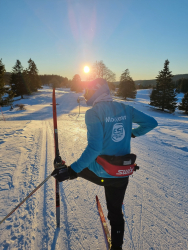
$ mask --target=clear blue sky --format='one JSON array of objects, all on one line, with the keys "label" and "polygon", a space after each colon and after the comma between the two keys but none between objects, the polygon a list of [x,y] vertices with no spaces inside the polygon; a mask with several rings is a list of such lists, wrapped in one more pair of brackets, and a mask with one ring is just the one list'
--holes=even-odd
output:
[{"label": "clear blue sky", "polygon": [[116,80],[118,81],[123,71],[128,68],[134,80],[143,79],[154,79],[163,66],[166,59],[170,60],[170,69],[173,74],[181,74],[188,73],[188,0],[0,0],[0,57],[5,65],[7,71],[11,71],[17,59],[19,59],[25,69],[28,65],[29,58],[35,61],[40,74],[57,74],[71,79],[75,74],[79,74],[84,81],[83,65],[91,66],[95,61],[103,60],[106,66],[116,74]]}]

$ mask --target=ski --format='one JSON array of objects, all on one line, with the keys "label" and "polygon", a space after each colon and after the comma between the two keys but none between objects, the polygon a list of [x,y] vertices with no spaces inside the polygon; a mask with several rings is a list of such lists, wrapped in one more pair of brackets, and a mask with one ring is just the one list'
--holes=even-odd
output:
[{"label": "ski", "polygon": [[[55,88],[53,88],[52,99],[53,116],[54,133],[54,137],[55,151],[55,157],[59,156],[58,138],[57,121],[56,103],[55,90]],[[59,187],[59,183],[56,179],[55,182],[55,189],[56,195],[55,193],[56,205],[56,220],[57,228],[61,227],[60,226],[60,202]]]},{"label": "ski", "polygon": [[111,246],[111,239],[109,231],[107,225],[103,212],[102,208],[97,195],[96,196],[96,200],[97,206],[101,221],[103,229],[104,230],[106,239],[108,243],[108,247],[110,250]]}]

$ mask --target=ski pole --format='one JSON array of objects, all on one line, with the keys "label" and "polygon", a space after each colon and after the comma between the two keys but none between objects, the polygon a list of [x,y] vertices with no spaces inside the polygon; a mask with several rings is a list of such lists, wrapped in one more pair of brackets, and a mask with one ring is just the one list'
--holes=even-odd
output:
[{"label": "ski pole", "polygon": [[[61,156],[59,155],[58,138],[57,121],[57,114],[56,107],[56,103],[55,88],[53,88],[52,98],[53,110],[53,118],[54,132],[54,136],[55,152],[55,157]],[[55,191],[56,207],[56,220],[57,228],[61,227],[60,226],[60,201],[59,184],[58,180],[55,180]]]},{"label": "ski pole", "polygon": [[48,181],[48,179],[53,175],[50,174],[47,178],[36,187],[27,197],[14,208],[1,222],[0,220],[0,224],[4,222],[11,214],[25,202],[30,196],[34,193],[47,181]]}]

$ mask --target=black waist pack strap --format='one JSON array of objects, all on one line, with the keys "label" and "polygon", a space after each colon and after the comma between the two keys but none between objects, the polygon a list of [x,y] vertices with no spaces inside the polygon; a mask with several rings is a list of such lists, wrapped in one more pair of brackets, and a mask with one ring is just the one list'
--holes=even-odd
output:
[{"label": "black waist pack strap", "polygon": [[133,174],[133,170],[134,171],[139,168],[135,163],[136,159],[136,155],[134,154],[126,154],[128,155],[121,156],[117,156],[101,155],[97,157],[96,162],[101,165],[108,174],[114,176],[119,177],[123,177],[128,176]]},{"label": "black waist pack strap", "polygon": [[113,165],[119,166],[123,166],[132,165],[135,163],[136,159],[137,156],[134,154],[126,154],[128,155],[118,156],[114,156],[104,155],[100,155],[100,157],[104,159],[108,162]]}]

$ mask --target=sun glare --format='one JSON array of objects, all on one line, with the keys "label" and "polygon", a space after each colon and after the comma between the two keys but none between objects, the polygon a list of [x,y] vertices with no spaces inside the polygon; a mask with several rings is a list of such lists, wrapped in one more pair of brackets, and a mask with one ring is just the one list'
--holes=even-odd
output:
[{"label": "sun glare", "polygon": [[87,66],[84,67],[84,72],[87,73],[90,71],[90,68]]}]

